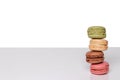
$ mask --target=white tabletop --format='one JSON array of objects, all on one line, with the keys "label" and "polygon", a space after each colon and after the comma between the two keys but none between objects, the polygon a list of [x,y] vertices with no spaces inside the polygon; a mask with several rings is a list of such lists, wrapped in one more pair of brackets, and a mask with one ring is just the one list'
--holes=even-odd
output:
[{"label": "white tabletop", "polygon": [[89,49],[81,48],[0,48],[0,80],[119,80],[120,78],[120,48],[110,48],[106,51],[104,51],[105,55],[105,59],[110,65],[110,70],[108,74],[106,75],[92,75],[89,70],[89,65],[85,60],[85,55],[88,50]]}]

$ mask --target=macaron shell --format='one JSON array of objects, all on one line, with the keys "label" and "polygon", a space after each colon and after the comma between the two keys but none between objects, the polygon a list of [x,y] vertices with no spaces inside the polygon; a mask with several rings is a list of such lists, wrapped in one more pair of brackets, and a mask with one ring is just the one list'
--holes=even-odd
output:
[{"label": "macaron shell", "polygon": [[86,58],[86,61],[89,63],[100,63],[104,61],[104,57],[102,58],[97,58],[89,59],[91,58]]},{"label": "macaron shell", "polygon": [[92,75],[93,74],[100,75],[107,74],[108,73],[108,69],[106,67],[106,69],[95,71],[96,70],[91,70]]},{"label": "macaron shell", "polygon": [[104,39],[91,39],[90,41],[90,45],[89,46],[90,50],[102,51],[107,50],[108,46],[108,41]]},{"label": "macaron shell", "polygon": [[89,49],[91,50],[98,51],[104,51],[108,49],[108,46],[100,45],[89,45]]},{"label": "macaron shell", "polygon": [[97,64],[91,64],[91,68],[94,69],[103,69],[107,67],[109,67],[109,63],[105,61],[103,63]]},{"label": "macaron shell", "polygon": [[89,63],[100,63],[104,61],[104,55],[102,51],[88,51],[86,54],[86,61]]},{"label": "macaron shell", "polygon": [[104,45],[108,45],[108,41],[104,39],[91,39],[90,42],[90,44],[95,44]]},{"label": "macaron shell", "polygon": [[86,53],[86,57],[89,58],[100,58],[104,56],[104,53],[101,51],[89,51]]},{"label": "macaron shell", "polygon": [[90,35],[88,36],[89,38],[98,39],[106,38],[106,34],[102,35],[97,35],[93,34],[95,35]]},{"label": "macaron shell", "polygon": [[104,61],[103,63],[95,64],[91,64],[91,66],[90,70],[92,74],[96,74],[100,75],[103,74],[107,74],[109,70],[109,64],[108,63]]},{"label": "macaron shell", "polygon": [[97,39],[106,38],[106,29],[102,26],[93,26],[89,27],[87,31],[89,39],[90,38],[96,38]]}]

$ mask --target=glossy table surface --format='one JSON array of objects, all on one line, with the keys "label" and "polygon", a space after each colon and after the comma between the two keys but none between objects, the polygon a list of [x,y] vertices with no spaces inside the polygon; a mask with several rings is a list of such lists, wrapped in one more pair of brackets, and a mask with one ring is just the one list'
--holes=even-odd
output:
[{"label": "glossy table surface", "polygon": [[110,48],[106,51],[104,51],[105,56],[105,60],[110,63],[110,70],[108,74],[104,75],[92,75],[89,70],[90,63],[89,65],[85,60],[85,55],[88,50],[87,48],[0,48],[0,80],[119,80],[120,78],[120,48]]}]

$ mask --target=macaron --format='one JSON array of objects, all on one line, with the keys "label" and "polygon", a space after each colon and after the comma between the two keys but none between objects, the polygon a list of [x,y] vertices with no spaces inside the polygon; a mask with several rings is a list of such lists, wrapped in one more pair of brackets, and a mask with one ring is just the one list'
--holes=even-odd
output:
[{"label": "macaron", "polygon": [[103,39],[91,39],[90,41],[89,48],[90,50],[101,51],[107,50],[108,46],[108,41]]},{"label": "macaron", "polygon": [[104,61],[103,63],[95,64],[91,64],[90,69],[91,73],[93,74],[100,75],[107,74],[109,71],[109,63],[108,63]]},{"label": "macaron", "polygon": [[89,63],[100,63],[104,61],[104,55],[102,51],[88,51],[86,54],[86,61]]},{"label": "macaron", "polygon": [[95,39],[93,38],[98,39],[106,38],[106,31],[105,27],[101,26],[93,26],[89,27],[87,31],[89,39],[90,38],[92,38]]}]

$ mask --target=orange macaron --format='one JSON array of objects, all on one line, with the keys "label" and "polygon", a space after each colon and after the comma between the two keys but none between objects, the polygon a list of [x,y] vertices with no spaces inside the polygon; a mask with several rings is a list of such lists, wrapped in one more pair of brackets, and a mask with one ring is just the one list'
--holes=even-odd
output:
[{"label": "orange macaron", "polygon": [[89,48],[90,50],[101,51],[107,50],[108,46],[108,41],[104,39],[91,39],[90,41]]}]

